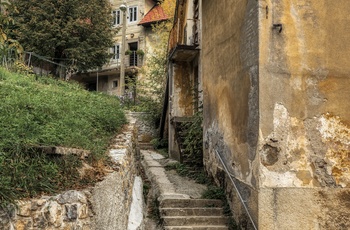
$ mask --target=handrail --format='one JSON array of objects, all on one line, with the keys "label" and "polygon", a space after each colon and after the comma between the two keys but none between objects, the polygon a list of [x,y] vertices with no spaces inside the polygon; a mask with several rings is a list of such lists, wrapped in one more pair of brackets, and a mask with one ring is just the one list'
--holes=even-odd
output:
[{"label": "handrail", "polygon": [[223,166],[233,185],[242,204],[252,224],[255,230],[257,230],[257,228],[254,222],[246,204],[241,195],[233,179],[231,174],[224,163],[224,162],[220,155],[216,149],[214,149],[214,150],[216,154],[219,158],[221,163]]},{"label": "handrail", "polygon": [[[136,67],[134,66],[141,67],[143,65],[142,60],[142,56],[136,53],[138,52],[133,50],[131,53],[125,55],[124,65],[127,67]],[[119,56],[116,57],[118,58],[113,58],[111,59],[109,64],[117,64],[119,67],[121,64],[121,60]]]}]

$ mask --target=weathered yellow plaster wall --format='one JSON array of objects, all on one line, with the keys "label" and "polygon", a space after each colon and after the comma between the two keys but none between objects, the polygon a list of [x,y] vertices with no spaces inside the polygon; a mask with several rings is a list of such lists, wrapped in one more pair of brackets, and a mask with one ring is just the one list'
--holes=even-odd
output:
[{"label": "weathered yellow plaster wall", "polygon": [[[254,147],[254,140],[250,140],[249,132],[253,130],[253,127],[249,127],[249,119],[253,116],[255,111],[251,109],[257,99],[252,96],[257,85],[256,79],[254,79],[257,75],[257,50],[248,50],[246,46],[257,46],[257,34],[253,34],[255,30],[247,31],[242,27],[254,27],[254,17],[251,18],[247,9],[247,1],[225,1],[221,4],[211,1],[203,1],[203,14],[207,15],[203,19],[202,71],[204,100],[204,123],[205,129],[209,134],[215,130],[221,135],[223,144],[226,145],[231,152],[225,153],[233,167],[238,178],[251,184],[252,174],[251,168],[254,158],[254,153],[247,159],[249,152],[249,146]],[[245,37],[252,40],[243,40]]]},{"label": "weathered yellow plaster wall", "polygon": [[[267,0],[259,2],[259,84],[260,88],[259,97],[260,118],[259,123],[259,141],[258,152],[260,160],[259,197],[259,229],[350,229],[350,203],[349,199],[350,185],[350,75],[350,15],[350,2],[345,0],[336,1],[318,0]],[[282,32],[278,26],[274,28],[273,24],[282,24]]]},{"label": "weathered yellow plaster wall", "polygon": [[253,218],[257,218],[257,211],[258,159],[256,155],[256,147],[258,139],[258,32],[258,5],[256,0],[243,0],[239,1],[225,0],[216,1],[208,0],[202,0],[203,15],[202,26],[202,48],[201,57],[203,90],[204,134],[204,162],[209,173],[215,178],[216,182],[232,192],[230,200],[235,210],[235,218],[245,223],[247,217],[238,199],[230,181],[223,171],[223,167],[218,159],[217,154],[221,156],[230,172],[236,179],[240,192],[246,201]]},{"label": "weathered yellow plaster wall", "polygon": [[[204,104],[204,161],[210,174],[214,176],[217,183],[224,185],[231,195],[235,193],[231,188],[216,154],[220,155],[236,179],[248,205],[253,218],[260,229],[350,229],[349,193],[350,181],[350,60],[350,2],[345,0],[336,1],[318,0],[273,0],[215,1],[203,0],[202,43],[202,69]],[[242,212],[237,201],[232,201],[238,204],[235,215]]]},{"label": "weathered yellow plaster wall", "polygon": [[273,189],[261,189],[259,192],[259,229],[277,230],[284,229],[298,230],[301,229],[326,229],[349,229],[350,215],[349,216],[350,195],[350,191],[342,189],[298,188],[277,188]]},{"label": "weathered yellow plaster wall", "polygon": [[[313,0],[304,1],[298,0],[274,1],[261,1],[260,26],[260,75],[262,91],[260,93],[260,127],[262,175],[261,185],[269,187],[283,187],[287,186],[308,187],[350,187],[350,160],[348,154],[350,146],[350,136],[349,132],[350,118],[350,64],[349,58],[350,52],[350,18],[349,14],[350,2],[343,0],[339,1]],[[281,32],[271,26],[277,23],[282,24],[283,28]]]},{"label": "weathered yellow plaster wall", "polygon": [[192,71],[191,64],[184,62],[180,64],[174,64],[174,75],[172,76],[173,80],[172,105],[172,110],[171,112],[172,116],[187,117],[192,116],[194,112],[193,103],[193,89],[192,84],[193,86]]}]

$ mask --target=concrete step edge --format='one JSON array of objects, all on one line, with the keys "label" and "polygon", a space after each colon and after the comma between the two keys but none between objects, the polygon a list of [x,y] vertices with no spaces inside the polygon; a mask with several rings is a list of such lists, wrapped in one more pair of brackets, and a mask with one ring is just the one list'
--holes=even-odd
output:
[{"label": "concrete step edge", "polygon": [[161,208],[172,207],[174,208],[191,207],[195,208],[200,207],[206,208],[215,207],[222,207],[222,205],[223,205],[221,200],[207,199],[165,199],[160,202],[160,206]]},{"label": "concrete step edge", "polygon": [[204,226],[202,225],[209,226],[226,225],[230,222],[228,217],[218,216],[213,217],[207,216],[165,216],[161,218],[164,226]]},{"label": "concrete step edge", "polygon": [[224,225],[205,225],[201,226],[197,225],[198,226],[187,225],[189,226],[164,226],[164,229],[166,230],[183,229],[188,229],[190,230],[195,229],[193,230],[198,229],[210,229],[214,230],[219,229],[229,229],[228,226]]},{"label": "concrete step edge", "polygon": [[208,219],[221,218],[228,219],[229,217],[227,216],[222,215],[218,216],[163,216],[162,218],[174,219],[179,218],[190,218],[188,217],[193,218],[210,218]]},{"label": "concrete step edge", "polygon": [[181,213],[185,215],[189,215],[192,216],[196,215],[203,216],[212,216],[219,215],[219,216],[223,215],[224,211],[221,207],[202,207],[188,208],[184,207],[180,208],[176,207],[175,208],[169,207],[171,208],[165,207],[161,208],[160,209],[160,213],[165,215],[172,216],[177,213]]}]

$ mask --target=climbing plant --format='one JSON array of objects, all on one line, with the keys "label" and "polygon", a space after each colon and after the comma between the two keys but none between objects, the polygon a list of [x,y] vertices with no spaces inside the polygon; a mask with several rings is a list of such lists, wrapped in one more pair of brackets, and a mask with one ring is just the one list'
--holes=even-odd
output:
[{"label": "climbing plant", "polygon": [[162,111],[165,89],[166,88],[167,54],[168,42],[169,34],[173,24],[173,17],[175,6],[175,0],[164,0],[159,2],[167,15],[169,15],[169,19],[152,25],[152,33],[153,31],[152,39],[155,45],[152,49],[145,50],[145,55],[147,56],[145,64],[140,72],[144,75],[144,78],[135,82],[135,86],[137,98],[136,103],[132,108],[133,110],[147,112],[147,115],[144,116],[145,120],[157,127],[160,121],[160,116]]},{"label": "climbing plant", "polygon": [[186,131],[184,137],[184,143],[183,143],[185,147],[184,152],[184,157],[186,158],[197,166],[202,166],[203,164],[203,129],[202,125],[203,119],[203,114],[202,110],[198,110],[194,115],[192,118],[192,121],[185,123],[184,128]]}]

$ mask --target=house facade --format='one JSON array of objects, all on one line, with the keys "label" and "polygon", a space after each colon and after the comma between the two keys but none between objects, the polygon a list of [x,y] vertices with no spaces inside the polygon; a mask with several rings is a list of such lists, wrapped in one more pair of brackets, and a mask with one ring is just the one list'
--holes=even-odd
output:
[{"label": "house facade", "polygon": [[[200,32],[200,27],[201,13],[199,0],[181,0],[176,2],[175,19],[174,24],[170,34],[169,42],[168,69],[168,87],[167,91],[168,97],[168,103],[165,110],[167,117],[166,121],[168,126],[169,150],[170,157],[182,161],[182,138],[181,134],[183,123],[190,121],[192,117],[201,107],[201,90],[202,86],[200,76],[200,51],[201,47]],[[164,121],[166,116],[162,116]]]},{"label": "house facade", "polygon": [[245,229],[350,229],[350,224],[350,120],[350,66],[348,57],[350,53],[350,18],[348,14],[350,7],[350,2],[343,0],[332,2],[324,0],[269,0],[265,1],[247,0],[236,1],[228,0],[213,1],[209,0],[199,0],[200,18],[199,49],[195,52],[185,42],[191,33],[185,25],[190,17],[184,16],[191,12],[188,7],[195,1],[178,0],[176,20],[177,36],[177,45],[169,55],[171,62],[169,69],[169,155],[179,160],[179,148],[176,143],[175,130],[172,120],[176,122],[192,116],[194,109],[191,103],[190,84],[195,81],[195,67],[198,62],[198,78],[202,89],[203,113],[203,139],[204,163],[207,171],[226,192],[236,221]]},{"label": "house facade", "polygon": [[[111,53],[111,58],[108,63],[104,65],[101,69],[90,71],[86,73],[78,74],[73,76],[72,79],[77,81],[83,83],[88,90],[95,91],[105,92],[111,95],[121,96],[121,81],[120,83],[122,51],[125,50],[124,67],[125,65],[125,94],[130,97],[135,97],[133,89],[129,88],[130,83],[134,83],[141,78],[142,80],[142,74],[140,71],[147,59],[147,55],[154,45],[151,40],[152,32],[149,28],[140,23],[143,19],[159,2],[155,0],[110,0],[111,5],[112,7],[113,25],[118,32],[114,38],[114,45],[107,52]],[[126,5],[126,14],[125,47],[123,50],[122,43],[123,11],[119,8],[122,4]]]}]

